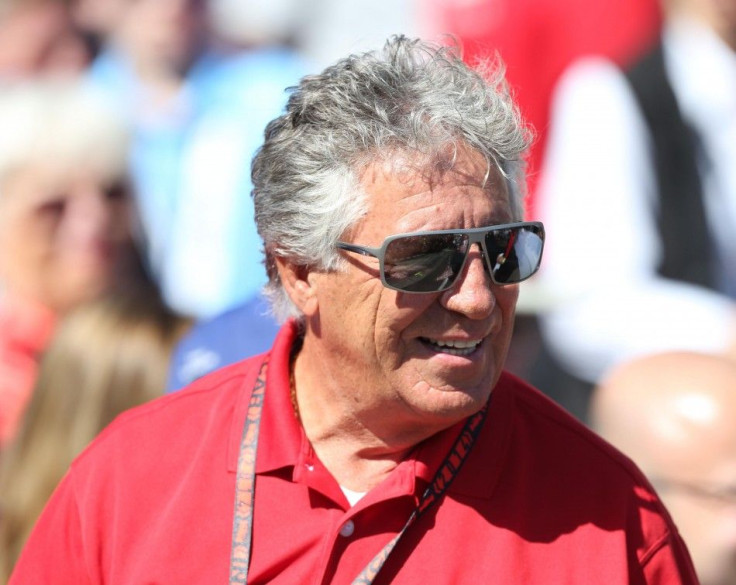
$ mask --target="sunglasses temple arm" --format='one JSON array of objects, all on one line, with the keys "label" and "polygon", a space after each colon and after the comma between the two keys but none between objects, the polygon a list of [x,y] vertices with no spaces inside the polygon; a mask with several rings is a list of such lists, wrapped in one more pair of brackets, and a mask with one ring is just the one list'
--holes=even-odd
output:
[{"label": "sunglasses temple arm", "polygon": [[366,256],[374,257],[378,257],[378,250],[374,250],[363,247],[358,246],[349,244],[348,243],[338,242],[337,247],[348,251],[360,254]]}]

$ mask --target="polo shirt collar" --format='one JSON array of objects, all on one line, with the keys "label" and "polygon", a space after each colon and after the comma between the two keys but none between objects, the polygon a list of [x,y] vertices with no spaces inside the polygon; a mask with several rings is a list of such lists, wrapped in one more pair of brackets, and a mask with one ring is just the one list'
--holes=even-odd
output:
[{"label": "polo shirt collar", "polygon": [[[311,448],[291,404],[289,373],[289,357],[291,348],[298,334],[296,322],[289,321],[282,328],[277,336],[270,354],[256,463],[256,474],[264,474],[287,468],[295,469],[294,479],[300,477],[298,466],[307,456]],[[482,498],[490,498],[501,471],[511,434],[513,403],[513,393],[508,375],[504,373],[494,391],[483,428],[464,466],[473,473],[460,473],[447,492]],[[461,421],[419,444],[408,459],[402,463],[393,475],[394,490],[406,492],[421,492],[430,482],[464,426],[465,421]],[[257,373],[257,366],[254,375],[246,378],[241,400],[236,413],[230,441],[229,470],[235,472],[241,436],[251,390]]]},{"label": "polo shirt collar", "polygon": [[259,442],[256,465],[256,473],[260,474],[295,465],[299,459],[301,446],[306,438],[295,412],[291,398],[290,369],[290,353],[298,335],[298,327],[295,321],[288,321],[278,334],[270,354],[270,358],[261,424],[261,438],[267,438]]},{"label": "polo shirt collar", "polygon": [[[279,331],[270,352],[253,357],[248,360],[252,364],[243,380],[238,401],[235,407],[230,431],[227,460],[229,473],[236,473],[244,427],[252,391],[264,359],[268,359],[267,384],[262,412],[256,463],[256,473],[262,473],[293,464],[296,460],[300,442],[301,428],[293,412],[290,400],[289,381],[289,353],[297,334],[297,328],[294,322],[288,321]],[[260,440],[265,436],[274,436],[275,440]]]}]

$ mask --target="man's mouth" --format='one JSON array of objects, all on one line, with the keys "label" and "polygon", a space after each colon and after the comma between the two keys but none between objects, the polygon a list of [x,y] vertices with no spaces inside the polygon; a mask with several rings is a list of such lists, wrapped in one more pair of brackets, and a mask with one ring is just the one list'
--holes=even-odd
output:
[{"label": "man's mouth", "polygon": [[482,339],[478,340],[438,340],[426,338],[419,338],[422,342],[433,350],[440,353],[444,353],[457,356],[467,356],[473,353],[483,341]]}]

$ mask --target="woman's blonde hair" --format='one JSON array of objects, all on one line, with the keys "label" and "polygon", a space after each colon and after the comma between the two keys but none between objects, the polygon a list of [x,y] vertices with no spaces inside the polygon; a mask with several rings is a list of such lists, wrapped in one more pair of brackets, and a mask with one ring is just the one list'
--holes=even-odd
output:
[{"label": "woman's blonde hair", "polygon": [[5,85],[0,92],[0,161],[0,183],[15,170],[37,161],[43,161],[45,166],[56,165],[65,169],[74,169],[81,165],[93,169],[102,176],[112,178],[124,176],[127,170],[130,136],[130,131],[125,121],[98,89],[79,79],[39,78]]},{"label": "woman's blonde hair", "polygon": [[6,582],[18,556],[48,498],[75,456],[114,418],[123,411],[160,395],[164,387],[171,350],[190,324],[187,320],[171,312],[154,292],[147,291],[133,294],[115,294],[83,306],[69,314],[61,323],[42,361],[31,401],[16,439],[1,456],[0,468],[0,582]]}]

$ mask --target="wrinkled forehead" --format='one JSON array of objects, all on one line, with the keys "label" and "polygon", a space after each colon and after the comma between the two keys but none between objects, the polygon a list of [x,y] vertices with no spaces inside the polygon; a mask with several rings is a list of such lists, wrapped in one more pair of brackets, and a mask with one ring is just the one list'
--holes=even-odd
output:
[{"label": "wrinkled forehead", "polygon": [[416,231],[480,226],[513,221],[513,214],[509,192],[504,178],[495,166],[490,166],[481,154],[471,149],[463,148],[453,152],[447,150],[432,156],[401,151],[381,158],[366,167],[359,180],[361,194],[365,199],[365,215],[349,232],[374,243],[389,235]]},{"label": "wrinkled forehead", "polygon": [[494,161],[464,143],[448,143],[430,152],[420,152],[403,149],[391,149],[383,151],[365,165],[360,176],[363,181],[372,179],[371,174],[381,173],[394,179],[410,188],[418,189],[424,187],[433,189],[451,184],[473,186],[486,190],[490,193],[507,199],[510,192],[508,181],[499,165]]}]

